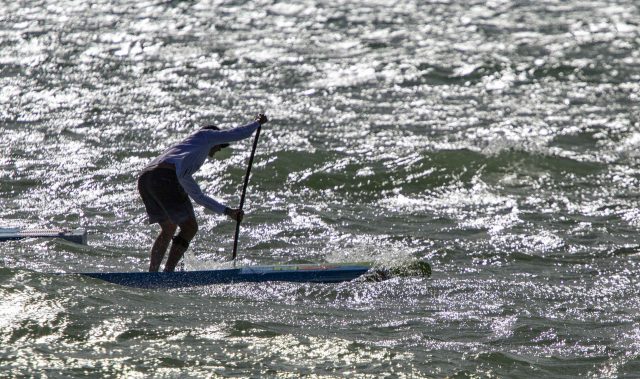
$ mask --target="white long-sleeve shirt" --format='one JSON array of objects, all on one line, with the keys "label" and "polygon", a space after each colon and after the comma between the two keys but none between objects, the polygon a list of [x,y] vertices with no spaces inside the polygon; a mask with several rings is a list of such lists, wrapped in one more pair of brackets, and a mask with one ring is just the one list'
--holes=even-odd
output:
[{"label": "white long-sleeve shirt", "polygon": [[226,206],[203,193],[199,186],[192,176],[204,163],[210,150],[213,146],[240,140],[250,137],[252,134],[260,125],[257,121],[256,121],[240,127],[222,130],[200,129],[182,141],[172,146],[166,150],[158,157],[151,162],[147,167],[151,167],[163,163],[170,163],[175,165],[177,178],[187,194],[197,203],[212,211],[223,214]]}]

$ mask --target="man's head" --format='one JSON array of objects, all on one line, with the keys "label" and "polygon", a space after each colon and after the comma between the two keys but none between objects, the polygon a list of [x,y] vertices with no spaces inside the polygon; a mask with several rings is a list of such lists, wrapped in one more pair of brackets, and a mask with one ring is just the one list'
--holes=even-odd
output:
[{"label": "man's head", "polygon": [[[213,157],[215,153],[229,146],[228,142],[223,144],[217,145],[216,145],[211,148],[208,154],[209,157]],[[221,130],[220,128],[215,125],[208,125],[204,127],[201,129],[217,130]]]}]

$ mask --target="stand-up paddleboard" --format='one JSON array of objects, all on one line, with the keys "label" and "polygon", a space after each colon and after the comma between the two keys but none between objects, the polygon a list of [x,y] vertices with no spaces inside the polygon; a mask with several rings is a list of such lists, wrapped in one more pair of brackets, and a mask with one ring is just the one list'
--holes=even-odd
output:
[{"label": "stand-up paddleboard", "polygon": [[366,273],[372,267],[367,263],[337,263],[335,264],[303,264],[259,266],[250,266],[239,268],[196,271],[187,271],[167,273],[161,272],[150,273],[146,272],[83,273],[80,274],[120,285],[141,288],[174,288],[246,282],[261,282],[274,281],[324,283],[335,283],[349,281],[357,278]]},{"label": "stand-up paddleboard", "polygon": [[59,238],[79,244],[87,244],[87,232],[83,229],[77,229],[73,230],[67,229],[33,229],[11,228],[0,228],[0,242],[24,239],[27,238]]}]

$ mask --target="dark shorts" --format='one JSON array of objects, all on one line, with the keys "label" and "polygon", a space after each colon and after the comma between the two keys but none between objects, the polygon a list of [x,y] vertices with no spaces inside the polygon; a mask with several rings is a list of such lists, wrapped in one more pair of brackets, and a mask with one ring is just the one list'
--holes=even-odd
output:
[{"label": "dark shorts", "polygon": [[148,224],[161,223],[168,220],[175,224],[180,224],[191,218],[195,219],[194,209],[190,200],[187,194],[179,183],[175,171],[170,169],[162,168],[157,168],[143,172],[138,179],[138,190],[143,201],[148,215]]}]

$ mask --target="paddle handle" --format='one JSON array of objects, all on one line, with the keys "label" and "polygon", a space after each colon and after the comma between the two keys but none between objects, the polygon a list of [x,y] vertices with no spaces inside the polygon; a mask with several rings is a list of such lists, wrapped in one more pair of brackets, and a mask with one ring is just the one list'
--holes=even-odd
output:
[{"label": "paddle handle", "polygon": [[[259,126],[256,131],[255,137],[254,138],[253,145],[244,181],[241,197],[240,201],[239,210],[243,210],[248,183],[258,141],[261,130],[261,126]],[[240,227],[240,221],[236,221],[236,227],[233,248],[232,259],[234,263],[237,255],[237,249]]]}]

